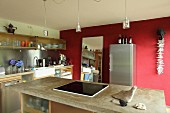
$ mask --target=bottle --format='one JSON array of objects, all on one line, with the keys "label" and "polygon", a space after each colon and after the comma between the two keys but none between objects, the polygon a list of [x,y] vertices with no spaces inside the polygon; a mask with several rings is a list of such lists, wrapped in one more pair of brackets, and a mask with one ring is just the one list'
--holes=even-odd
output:
[{"label": "bottle", "polygon": [[125,36],[125,39],[124,44],[128,44],[127,40],[127,36]]},{"label": "bottle", "polygon": [[132,37],[130,35],[129,40],[129,44],[132,44]]},{"label": "bottle", "polygon": [[122,37],[120,33],[118,39],[118,44],[121,44],[121,39]]},{"label": "bottle", "polygon": [[124,35],[122,35],[122,43],[120,44],[124,44],[125,40],[124,39]]}]

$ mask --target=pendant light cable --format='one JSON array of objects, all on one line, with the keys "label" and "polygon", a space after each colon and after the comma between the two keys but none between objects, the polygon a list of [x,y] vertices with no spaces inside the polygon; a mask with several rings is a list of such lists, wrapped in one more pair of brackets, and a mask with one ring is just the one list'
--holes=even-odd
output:
[{"label": "pendant light cable", "polygon": [[125,0],[125,18],[127,18],[127,10],[126,12],[127,8],[127,1]]},{"label": "pendant light cable", "polygon": [[77,14],[78,18],[78,25],[79,23],[80,18],[79,15],[79,0],[78,1],[78,16]]},{"label": "pendant light cable", "polygon": [[125,20],[123,22],[123,29],[127,29],[130,28],[130,22],[127,16],[127,0],[125,0],[125,5],[124,3],[125,7],[125,11],[124,9],[125,15]]},{"label": "pendant light cable", "polygon": [[46,14],[47,10],[46,12],[46,3],[45,2],[48,0],[42,0],[44,1],[44,14],[45,12],[44,19],[44,26],[46,30],[47,25]]},{"label": "pendant light cable", "polygon": [[77,22],[76,32],[81,32],[80,20],[80,16],[79,18],[80,15],[79,14],[80,10],[79,12],[80,8],[80,5],[79,7],[80,3],[79,0],[78,1],[78,7],[77,18],[78,24]]}]

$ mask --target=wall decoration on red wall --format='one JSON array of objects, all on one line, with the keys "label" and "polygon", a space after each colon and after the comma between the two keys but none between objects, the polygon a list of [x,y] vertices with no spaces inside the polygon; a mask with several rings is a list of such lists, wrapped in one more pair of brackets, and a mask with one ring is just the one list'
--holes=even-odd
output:
[{"label": "wall decoration on red wall", "polygon": [[161,28],[162,29],[158,29],[157,32],[158,38],[159,36],[158,43],[157,42],[158,46],[156,47],[158,47],[157,54],[158,54],[157,59],[157,71],[158,75],[161,75],[163,73],[164,67],[163,55],[164,47],[164,39],[165,31]]}]

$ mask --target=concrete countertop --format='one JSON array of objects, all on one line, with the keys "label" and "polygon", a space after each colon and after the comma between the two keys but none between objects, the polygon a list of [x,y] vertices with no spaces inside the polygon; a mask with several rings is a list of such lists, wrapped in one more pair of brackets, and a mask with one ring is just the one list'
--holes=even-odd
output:
[{"label": "concrete countertop", "polygon": [[[60,78],[48,77],[46,78],[41,79],[34,81],[25,83],[14,85],[16,86],[11,86],[11,88],[20,92],[26,94],[46,99],[52,101],[79,108],[99,113],[166,113],[166,107],[165,103],[164,92],[159,90],[154,90],[148,89],[138,88],[133,99],[126,107],[121,107],[118,103],[114,103],[110,101],[114,98],[112,98],[111,95],[116,93],[122,90],[128,90],[132,87],[126,86],[116,85],[110,84],[108,88],[99,94],[94,97],[86,97],[78,95],[66,93],[58,91],[53,91],[52,89],[56,87],[61,86],[68,83],[75,81],[73,80],[64,79]],[[143,103],[147,106],[147,110],[139,110],[131,107],[137,103]]]},{"label": "concrete countertop", "polygon": [[33,74],[34,74],[34,71],[29,71],[27,72],[17,73],[13,74],[3,75],[0,76],[0,81],[3,81],[4,79],[13,77],[26,75]]}]

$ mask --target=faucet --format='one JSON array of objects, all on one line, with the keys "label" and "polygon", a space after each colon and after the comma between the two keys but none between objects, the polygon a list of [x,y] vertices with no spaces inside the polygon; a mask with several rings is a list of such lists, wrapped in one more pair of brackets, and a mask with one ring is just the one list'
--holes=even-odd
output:
[{"label": "faucet", "polygon": [[[38,57],[36,55],[33,59],[33,67],[37,67],[38,65]],[[36,58],[36,66],[34,65],[34,61]]]}]

